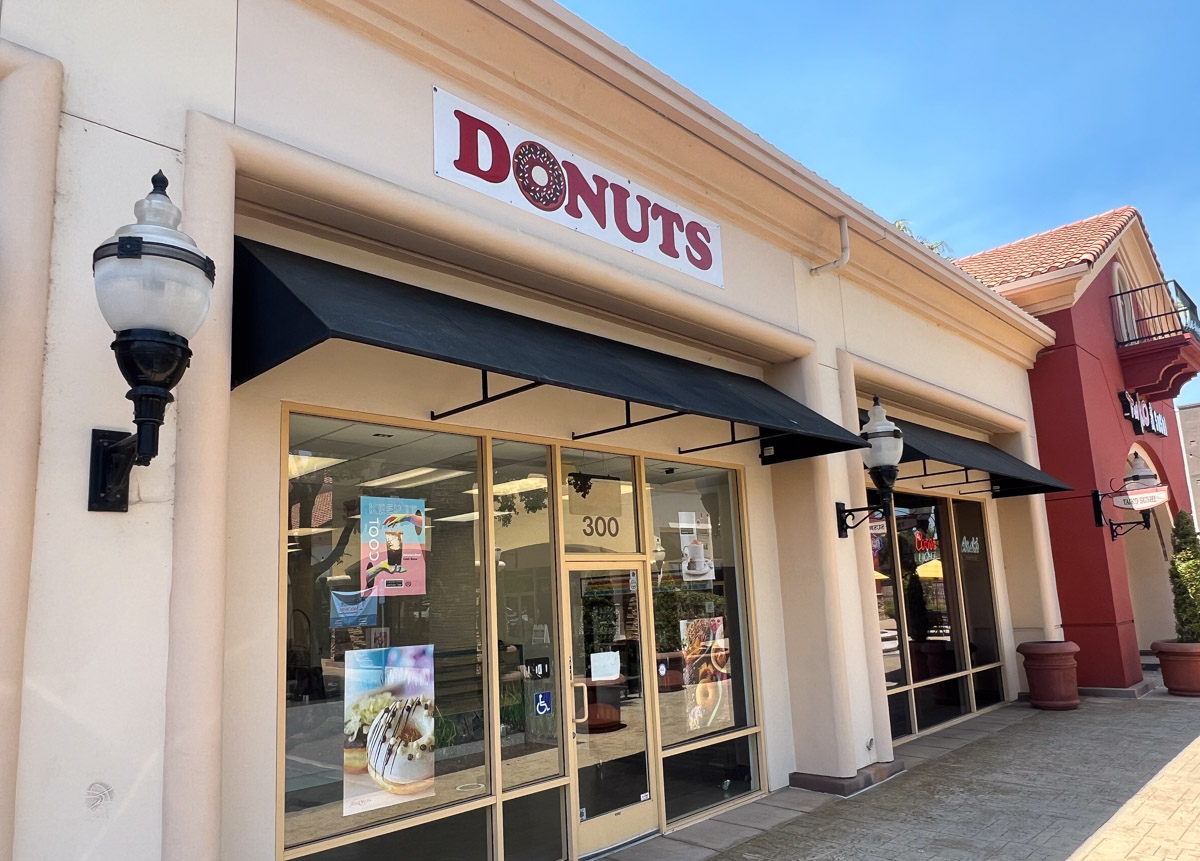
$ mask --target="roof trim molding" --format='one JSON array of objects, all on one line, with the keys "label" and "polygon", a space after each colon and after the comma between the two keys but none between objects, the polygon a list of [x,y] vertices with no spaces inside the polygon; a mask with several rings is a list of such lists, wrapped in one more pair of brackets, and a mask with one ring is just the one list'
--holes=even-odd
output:
[{"label": "roof trim molding", "polygon": [[[688,186],[662,151],[642,151],[640,143],[621,136],[620,129],[599,126],[587,116],[576,114],[577,124],[597,140],[607,139],[613,152],[632,151],[658,166],[645,177],[679,190],[698,207],[739,222],[811,260],[838,255],[837,215],[846,215],[855,234],[885,247],[919,276],[931,278],[1037,344],[1053,344],[1054,334],[1043,324],[901,231],[887,221],[573,14],[546,0],[469,0],[475,4],[646,107],[831,219],[818,243],[809,231],[799,231],[775,213],[711,184]],[[472,83],[503,105],[520,104],[521,118],[552,127],[565,108],[531,87],[410,25],[398,9],[398,0],[302,0],[305,4],[386,45],[404,44],[405,51],[420,57],[436,69],[461,81],[463,66],[471,67]],[[984,346],[1012,359],[1011,338],[983,339]],[[972,327],[957,319],[951,326],[965,335]],[[855,278],[870,287],[873,272]]]}]

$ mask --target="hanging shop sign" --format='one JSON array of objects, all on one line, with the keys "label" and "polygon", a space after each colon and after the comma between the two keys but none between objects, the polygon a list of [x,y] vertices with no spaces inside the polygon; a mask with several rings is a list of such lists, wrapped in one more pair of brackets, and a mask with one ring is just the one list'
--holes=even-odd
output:
[{"label": "hanging shop sign", "polygon": [[1169,497],[1169,488],[1165,485],[1155,486],[1155,487],[1131,489],[1124,490],[1111,497],[1113,503],[1116,507],[1127,510],[1142,511],[1152,508],[1168,501]]},{"label": "hanging shop sign", "polygon": [[1130,421],[1133,426],[1135,434],[1142,435],[1147,431],[1163,437],[1168,436],[1168,428],[1165,416],[1160,412],[1152,408],[1148,403],[1135,393],[1124,391],[1118,391],[1118,397],[1122,405],[1124,417]]},{"label": "hanging shop sign", "polygon": [[434,170],[436,175],[717,286],[723,287],[720,226],[605,168],[435,87],[434,92]]}]

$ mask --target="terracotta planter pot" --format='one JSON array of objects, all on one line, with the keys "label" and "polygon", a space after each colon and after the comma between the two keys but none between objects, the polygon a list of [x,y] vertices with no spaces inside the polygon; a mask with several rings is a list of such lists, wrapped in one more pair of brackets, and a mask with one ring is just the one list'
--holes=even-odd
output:
[{"label": "terracotta planter pot", "polygon": [[1170,694],[1180,696],[1200,696],[1200,643],[1181,643],[1171,640],[1160,640],[1152,643],[1152,648],[1159,660],[1161,666],[1163,682]]},{"label": "terracotta planter pot", "polygon": [[1079,652],[1079,647],[1071,641],[1033,641],[1020,644],[1016,650],[1024,657],[1024,665],[1030,689],[1030,705],[1035,708],[1053,710],[1069,710],[1077,708],[1080,702],[1078,692],[1075,655]]}]

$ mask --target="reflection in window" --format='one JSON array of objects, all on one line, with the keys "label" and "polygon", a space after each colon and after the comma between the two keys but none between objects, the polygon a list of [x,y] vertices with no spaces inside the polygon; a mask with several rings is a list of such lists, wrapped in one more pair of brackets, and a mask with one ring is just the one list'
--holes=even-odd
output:
[{"label": "reflection in window", "polygon": [[667,820],[675,820],[751,792],[757,788],[754,765],[755,738],[741,737],[670,756],[663,760],[663,772]]},{"label": "reflection in window", "polygon": [[550,521],[549,449],[543,445],[497,440],[492,445],[492,485],[496,543],[497,621],[499,660],[502,775],[505,789],[562,774],[562,757],[559,745],[559,719],[552,703],[560,702],[557,654],[558,631],[555,611],[556,583]]},{"label": "reflection in window", "polygon": [[479,446],[476,438],[295,414],[290,418],[286,529],[288,536],[285,755],[285,845],[296,846],[487,793],[479,525]]},{"label": "reflection in window", "polygon": [[[901,648],[902,636],[898,595],[898,574],[894,560],[893,544],[887,521],[877,510],[871,516],[868,523],[873,557],[873,581],[876,597],[880,631],[880,647],[883,655],[886,687],[890,689],[907,683],[905,672],[907,650]],[[872,492],[870,505],[878,505],[877,499]]]},{"label": "reflection in window", "polygon": [[974,667],[999,661],[995,613],[982,504],[966,501],[954,501],[954,511],[958,540],[958,555],[967,623],[970,661]]},{"label": "reflection in window", "polygon": [[946,501],[897,493],[894,502],[907,635],[914,683],[963,670],[959,647],[961,640],[957,610],[957,594],[951,565],[942,551],[943,531],[947,530]]},{"label": "reflection in window", "polygon": [[653,606],[661,735],[664,747],[748,724],[748,654],[743,640],[742,573],[740,562],[736,481],[733,470],[647,459],[645,469],[651,496]]},{"label": "reflection in window", "polygon": [[569,553],[635,553],[639,551],[637,504],[633,478],[634,458],[622,455],[565,448],[561,452],[562,496],[563,502],[565,550]]}]

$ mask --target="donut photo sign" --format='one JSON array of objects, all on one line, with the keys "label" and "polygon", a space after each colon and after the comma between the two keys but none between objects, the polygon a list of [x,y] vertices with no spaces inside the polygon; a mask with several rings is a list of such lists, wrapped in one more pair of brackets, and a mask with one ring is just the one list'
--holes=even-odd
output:
[{"label": "donut photo sign", "polygon": [[434,795],[435,750],[434,645],[422,645],[347,651],[345,655],[345,687],[343,753],[343,816],[348,816]]},{"label": "donut photo sign", "polygon": [[720,226],[628,179],[435,87],[434,92],[434,174],[701,280],[716,287],[723,287]]}]

